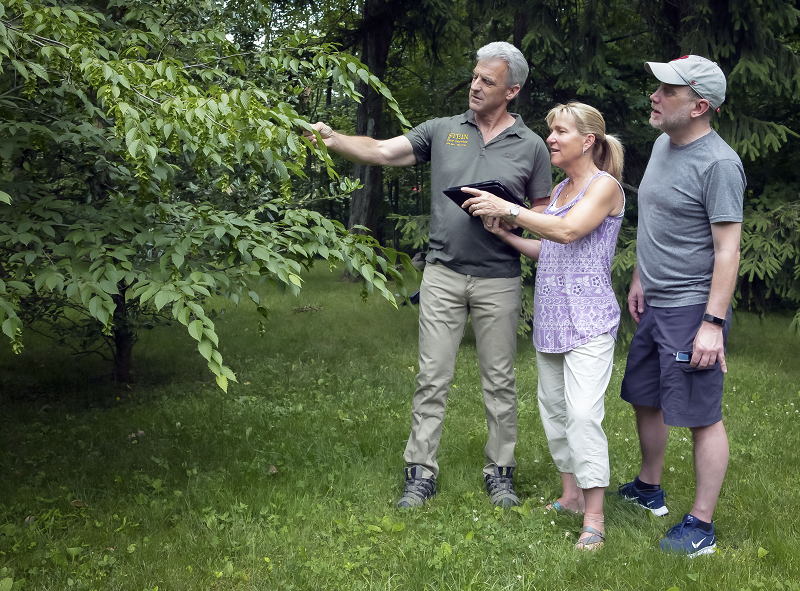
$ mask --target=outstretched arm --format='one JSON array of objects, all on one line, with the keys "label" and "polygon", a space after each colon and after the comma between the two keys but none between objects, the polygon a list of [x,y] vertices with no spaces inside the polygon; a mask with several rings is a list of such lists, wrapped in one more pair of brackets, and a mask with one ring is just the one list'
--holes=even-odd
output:
[{"label": "outstretched arm", "polygon": [[[360,164],[398,166],[406,166],[416,164],[416,160],[411,143],[405,136],[399,136],[386,140],[378,140],[365,136],[349,136],[333,131],[326,123],[316,122],[312,127],[319,132],[327,148],[336,152],[351,162]],[[307,131],[303,133],[316,145],[316,136]]]}]

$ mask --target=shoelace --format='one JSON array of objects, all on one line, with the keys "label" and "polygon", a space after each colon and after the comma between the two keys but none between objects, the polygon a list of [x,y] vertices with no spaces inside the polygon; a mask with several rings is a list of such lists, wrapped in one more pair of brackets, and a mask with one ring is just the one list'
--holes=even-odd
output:
[{"label": "shoelace", "polygon": [[491,493],[495,493],[498,489],[505,490],[509,490],[513,489],[513,479],[508,477],[498,476],[489,476],[487,479],[488,488]]},{"label": "shoelace", "polygon": [[425,479],[410,479],[406,481],[404,489],[404,496],[412,495],[424,499],[430,495],[434,487],[433,483]]},{"label": "shoelace", "polygon": [[682,521],[671,528],[666,532],[666,537],[673,537],[674,533],[678,539],[684,537],[684,530],[688,528],[686,528],[686,522]]}]

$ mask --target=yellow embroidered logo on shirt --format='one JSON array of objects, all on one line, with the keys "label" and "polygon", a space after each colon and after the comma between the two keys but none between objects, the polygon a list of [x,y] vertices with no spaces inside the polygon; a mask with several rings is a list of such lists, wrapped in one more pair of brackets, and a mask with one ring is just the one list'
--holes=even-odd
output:
[{"label": "yellow embroidered logo on shirt", "polygon": [[463,147],[467,145],[469,137],[469,134],[449,133],[446,141],[446,145],[459,146]]}]

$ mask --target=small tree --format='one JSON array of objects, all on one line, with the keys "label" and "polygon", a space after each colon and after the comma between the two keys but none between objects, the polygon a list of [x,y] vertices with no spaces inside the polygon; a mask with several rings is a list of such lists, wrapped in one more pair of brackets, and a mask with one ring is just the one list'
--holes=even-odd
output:
[{"label": "small tree", "polygon": [[[333,192],[350,193],[356,185],[339,181],[321,140],[317,151],[301,132],[312,129],[294,107],[304,89],[331,79],[357,101],[356,82],[364,81],[392,100],[391,93],[354,58],[301,33],[246,52],[227,39],[222,9],[196,0],[157,4],[135,1],[67,5],[54,0],[4,0],[0,5],[0,272],[0,323],[15,352],[21,349],[24,323],[47,319],[62,340],[78,331],[86,345],[99,336],[112,350],[118,380],[130,379],[131,351],[139,328],[167,317],[185,325],[223,390],[236,375],[223,363],[214,322],[202,305],[211,294],[221,294],[235,303],[248,296],[264,317],[269,313],[252,286],[267,279],[295,294],[301,287],[300,271],[319,257],[361,274],[366,292],[376,290],[394,304],[385,282],[396,279],[403,294],[402,277],[394,267],[398,254],[367,237],[350,234],[343,225],[299,206],[293,199],[292,180],[302,175],[308,150],[315,151],[331,177]],[[243,186],[249,197],[244,203],[233,198]]]}]

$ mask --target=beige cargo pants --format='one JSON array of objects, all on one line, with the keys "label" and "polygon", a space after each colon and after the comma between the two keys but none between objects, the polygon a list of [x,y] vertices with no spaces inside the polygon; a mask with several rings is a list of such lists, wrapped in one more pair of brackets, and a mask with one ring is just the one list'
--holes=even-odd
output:
[{"label": "beige cargo pants", "polygon": [[436,455],[441,436],[449,388],[453,378],[455,360],[469,314],[475,333],[489,438],[485,448],[486,463],[483,473],[492,474],[492,466],[515,467],[514,450],[517,438],[517,406],[514,369],[521,288],[521,278],[483,278],[460,274],[440,264],[428,264],[425,269],[420,290],[419,347],[419,372],[417,376],[417,387],[412,404],[412,430],[403,456],[406,464],[423,466],[423,478],[435,478],[439,471]]}]

